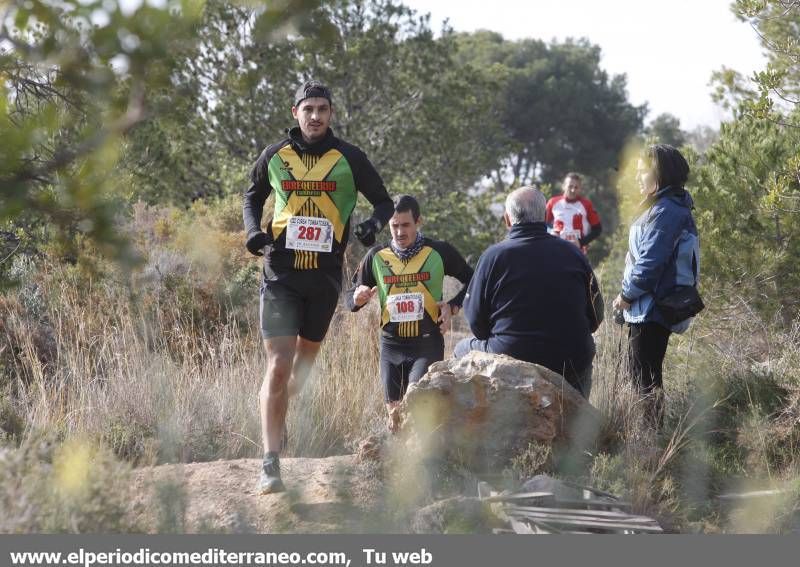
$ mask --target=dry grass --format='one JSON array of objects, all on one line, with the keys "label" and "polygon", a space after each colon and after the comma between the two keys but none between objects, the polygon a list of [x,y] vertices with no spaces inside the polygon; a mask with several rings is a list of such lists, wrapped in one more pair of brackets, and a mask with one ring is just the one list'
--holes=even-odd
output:
[{"label": "dry grass", "polygon": [[[232,205],[226,201],[218,212],[198,205],[187,220],[173,210],[136,206],[129,225],[145,261],[131,273],[101,264],[101,273],[46,262],[37,266],[21,260],[21,285],[7,297],[0,297],[0,426],[19,441],[45,430],[64,438],[82,434],[109,445],[119,457],[138,463],[183,462],[261,455],[257,394],[267,364],[256,324],[259,263],[239,250],[241,235],[225,231],[233,222]],[[292,455],[318,456],[344,452],[379,423],[382,402],[378,378],[377,324],[374,314],[337,312],[311,380],[298,398],[292,401],[289,419]],[[201,242],[190,236],[199,231],[205,235]]]},{"label": "dry grass", "polygon": [[45,292],[58,298],[46,315],[53,328],[55,358],[45,363],[36,357],[35,335],[20,333],[25,324],[19,313],[6,311],[7,326],[19,341],[14,348],[20,353],[16,370],[16,401],[26,411],[28,432],[53,431],[66,435],[84,434],[104,440],[122,458],[147,461],[180,460],[185,461],[253,455],[248,441],[258,429],[252,409],[258,371],[258,345],[241,337],[236,324],[226,324],[216,333],[200,330],[180,313],[169,313],[167,304],[149,313],[138,310],[121,300],[95,292],[92,297],[97,303],[87,303],[77,289],[65,283]]},{"label": "dry grass", "polygon": [[[16,461],[5,452],[6,474],[2,483],[3,495],[28,494],[24,479],[35,467],[23,465],[43,431],[59,444],[78,439],[110,448],[120,458],[135,464],[198,461],[261,455],[257,394],[266,365],[256,320],[258,264],[230,244],[242,237],[230,232],[234,216],[228,203],[218,218],[202,207],[195,222],[185,223],[177,213],[140,207],[132,223],[146,261],[130,275],[109,267],[100,275],[84,272],[81,268],[47,263],[20,265],[21,286],[0,298],[0,437],[23,449]],[[749,524],[734,512],[727,521],[714,500],[723,491],[793,485],[800,467],[800,322],[788,329],[781,322],[763,323],[742,304],[732,311],[704,312],[687,335],[671,337],[665,368],[665,418],[662,430],[655,430],[643,420],[644,405],[629,383],[625,359],[626,331],[607,320],[598,333],[591,400],[605,420],[579,468],[554,472],[583,477],[583,481],[631,500],[638,512],[656,515],[675,530],[784,531],[791,524],[795,500],[785,498]],[[378,376],[377,312],[373,308],[354,314],[338,310],[308,385],[289,407],[290,456],[322,456],[352,451],[358,440],[384,427],[381,388]],[[541,455],[521,456],[516,468],[531,471],[545,466]],[[189,232],[202,226],[206,236],[201,254]],[[448,339],[448,351],[464,327],[460,319]],[[13,531],[25,530],[26,511],[21,509]],[[721,304],[721,298],[708,297],[710,306]]]},{"label": "dry grass", "polygon": [[[260,453],[256,395],[266,365],[254,320],[241,321],[232,316],[209,325],[197,325],[196,314],[188,316],[177,301],[152,301],[149,310],[101,285],[86,295],[67,274],[57,270],[41,275],[36,287],[47,300],[39,321],[32,321],[21,297],[4,299],[1,344],[14,353],[4,370],[15,378],[3,388],[16,416],[24,416],[24,429],[17,439],[24,444],[46,430],[61,439],[85,438],[101,442],[120,457],[135,463],[190,461],[256,456]],[[649,427],[643,417],[643,404],[627,381],[624,330],[607,323],[599,333],[591,401],[605,418],[584,473],[587,482],[630,499],[638,512],[655,515],[674,529],[688,530],[718,513],[712,502],[716,493],[745,486],[778,485],[794,478],[797,465],[793,449],[798,444],[797,327],[784,335],[771,334],[770,359],[756,360],[764,346],[748,348],[750,332],[740,327],[707,329],[701,320],[693,334],[672,338],[665,373],[667,418],[661,432]],[[384,426],[378,373],[377,312],[371,310],[355,314],[338,311],[309,384],[291,404],[289,422],[291,455],[319,456],[351,451],[358,440]],[[758,523],[743,523],[741,512],[728,523],[715,519],[714,529],[778,531],[790,521],[793,504],[782,499],[779,509],[761,510]]]},{"label": "dry grass", "polygon": [[[22,314],[6,305],[3,315],[7,332],[4,343],[15,343],[15,404],[26,416],[27,432],[56,431],[66,436],[85,434],[105,441],[121,457],[140,462],[185,462],[260,455],[257,393],[267,363],[257,333],[240,330],[239,322],[231,319],[213,331],[205,331],[181,313],[171,313],[172,304],[164,301],[150,315],[110,296],[88,305],[74,286],[61,284],[44,292],[58,301],[45,315],[52,322],[53,358],[45,361],[38,356],[37,335],[31,331]],[[378,375],[378,353],[375,316],[364,313],[357,315],[338,312],[310,381],[299,397],[292,401],[289,420],[292,455],[321,456],[343,452],[375,426],[382,410]],[[250,319],[242,327],[257,330],[257,323]]]},{"label": "dry grass", "polygon": [[379,351],[377,331],[378,325],[377,313],[372,310],[364,310],[356,314],[339,310],[335,315],[310,380],[297,398],[291,401],[288,424],[290,435],[290,453],[299,456],[322,456],[352,451],[361,439],[384,426],[383,395],[379,377]]},{"label": "dry grass", "polygon": [[790,524],[797,501],[795,490],[767,503],[757,522],[743,524],[741,511],[722,510],[715,497],[724,492],[795,486],[800,428],[797,406],[800,372],[796,357],[800,346],[797,323],[787,330],[780,322],[768,326],[752,314],[723,317],[718,313],[705,312],[686,335],[672,335],[664,370],[665,416],[663,428],[656,430],[643,419],[643,403],[630,386],[624,353],[626,330],[607,324],[600,329],[591,400],[604,416],[604,426],[598,436],[598,447],[588,471],[588,481],[599,487],[615,491],[631,501],[638,512],[658,516],[665,525],[675,530],[780,532]]}]

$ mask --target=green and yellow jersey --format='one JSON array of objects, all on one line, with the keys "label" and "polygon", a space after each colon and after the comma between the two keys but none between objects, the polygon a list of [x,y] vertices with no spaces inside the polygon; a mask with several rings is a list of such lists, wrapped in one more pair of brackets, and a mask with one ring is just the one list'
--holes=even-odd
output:
[{"label": "green and yellow jersey", "polygon": [[393,206],[381,179],[361,150],[335,137],[330,129],[324,140],[310,145],[304,142],[298,128],[293,128],[288,139],[265,149],[254,166],[251,176],[252,185],[245,195],[243,214],[248,237],[261,230],[261,219],[267,196],[274,194],[272,217],[265,231],[274,241],[267,255],[267,261],[271,267],[303,270],[332,267],[340,268],[349,233],[349,220],[361,191],[374,207],[373,217],[383,226],[392,215]]},{"label": "green and yellow jersey", "polygon": [[438,303],[443,300],[444,275],[454,277],[464,284],[462,290],[448,302],[460,308],[473,271],[463,258],[450,244],[425,237],[418,253],[406,261],[399,258],[388,245],[374,246],[361,262],[353,280],[353,287],[346,293],[346,300],[351,311],[358,311],[353,300],[353,293],[359,285],[377,287],[381,314],[382,336],[402,339],[427,336],[440,333],[437,321],[439,317]]}]

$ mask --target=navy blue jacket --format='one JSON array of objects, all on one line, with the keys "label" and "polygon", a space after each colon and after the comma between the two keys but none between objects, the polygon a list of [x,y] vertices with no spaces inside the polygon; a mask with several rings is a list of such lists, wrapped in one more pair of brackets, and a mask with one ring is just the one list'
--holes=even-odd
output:
[{"label": "navy blue jacket", "polygon": [[507,354],[518,359],[543,365],[561,374],[569,362],[579,371],[590,364],[594,354],[594,345],[590,334],[596,330],[603,318],[603,304],[597,281],[585,256],[574,244],[548,234],[545,222],[514,224],[505,240],[488,248],[479,260],[464,301],[464,313],[474,335],[479,339],[487,340],[490,352]]}]

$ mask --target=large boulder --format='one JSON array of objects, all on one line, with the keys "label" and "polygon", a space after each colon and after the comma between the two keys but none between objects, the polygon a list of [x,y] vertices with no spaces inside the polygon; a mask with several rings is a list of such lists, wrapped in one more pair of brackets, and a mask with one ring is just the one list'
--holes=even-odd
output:
[{"label": "large boulder", "polygon": [[474,471],[499,471],[508,466],[511,459],[527,450],[531,443],[557,444],[579,450],[590,444],[599,428],[599,413],[581,395],[558,374],[542,366],[517,360],[509,356],[472,352],[461,359],[450,359],[433,364],[425,376],[409,387],[401,407],[403,415],[402,432],[408,438],[407,447],[422,453],[422,459],[443,459],[456,462]]}]

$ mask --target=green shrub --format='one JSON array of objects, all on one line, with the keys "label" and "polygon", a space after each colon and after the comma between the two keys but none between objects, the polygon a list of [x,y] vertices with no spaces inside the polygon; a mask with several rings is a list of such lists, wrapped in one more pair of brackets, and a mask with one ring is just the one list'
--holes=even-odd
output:
[{"label": "green shrub", "polygon": [[128,520],[127,510],[130,468],[115,459],[107,450],[85,441],[72,440],[63,445],[57,445],[49,438],[29,438],[20,448],[0,447],[0,502],[3,513],[0,517],[0,533],[106,533],[140,531],[138,527]]}]

